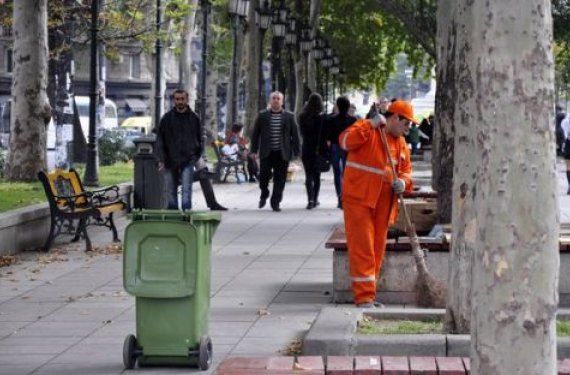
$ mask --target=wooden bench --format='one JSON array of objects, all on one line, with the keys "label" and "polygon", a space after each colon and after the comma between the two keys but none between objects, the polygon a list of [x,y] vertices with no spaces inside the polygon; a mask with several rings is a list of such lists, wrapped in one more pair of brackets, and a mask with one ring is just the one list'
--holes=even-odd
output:
[{"label": "wooden bench", "polygon": [[66,170],[56,169],[50,172],[39,171],[38,176],[44,188],[49,204],[51,217],[49,234],[43,249],[48,252],[54,240],[59,234],[74,234],[73,242],[78,241],[82,235],[86,243],[86,251],[92,251],[91,243],[87,231],[89,225],[105,226],[112,231],[113,241],[120,242],[113,219],[113,214],[126,209],[127,205],[119,196],[119,188],[114,186],[92,191],[86,191],[77,172],[73,169]]},{"label": "wooden bench", "polygon": [[236,179],[238,183],[242,183],[241,182],[239,174],[242,173],[244,178],[243,182],[245,182],[249,179],[246,170],[246,161],[241,159],[238,154],[235,159],[231,157],[223,155],[221,149],[225,144],[222,142],[216,141],[212,143],[212,144],[217,160],[215,167],[215,176],[214,180],[217,182],[226,182],[227,178],[230,174],[235,173]]}]

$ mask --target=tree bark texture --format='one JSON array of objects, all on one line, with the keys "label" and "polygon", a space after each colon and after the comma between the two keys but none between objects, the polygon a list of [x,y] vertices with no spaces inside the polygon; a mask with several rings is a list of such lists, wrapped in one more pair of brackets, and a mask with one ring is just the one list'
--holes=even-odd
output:
[{"label": "tree bark texture", "polygon": [[559,217],[553,123],[553,69],[551,5],[549,0],[506,0],[486,2],[468,2],[473,16],[473,33],[468,34],[475,58],[465,63],[475,73],[476,91],[474,114],[477,125],[476,136],[478,173],[474,196],[476,238],[473,271],[473,314],[471,328],[471,373],[501,375],[528,374],[545,375],[557,373],[555,316],[558,302],[559,253],[558,248]]},{"label": "tree bark texture", "polygon": [[47,0],[21,0],[14,3],[13,17],[14,43],[14,67],[12,83],[12,112],[10,127],[11,131],[10,142],[10,151],[5,173],[6,179],[31,181],[37,179],[37,172],[46,168],[46,133],[47,125],[51,117],[51,109],[47,96],[48,52],[47,27]]},{"label": "tree bark texture", "polygon": [[[434,138],[432,144],[433,149],[432,168],[432,185],[434,190],[438,191],[437,222],[442,223],[451,223],[453,166],[454,148],[454,105],[457,95],[457,91],[455,79],[455,61],[457,32],[455,23],[448,9],[454,8],[453,3],[447,0],[442,0],[438,7],[437,38],[438,44],[437,48],[436,85]],[[445,8],[442,4],[446,4]]]},{"label": "tree bark texture", "polygon": [[194,108],[193,104],[197,99],[197,66],[192,59],[192,40],[195,34],[196,24],[196,13],[199,9],[198,4],[198,0],[188,0],[189,11],[184,20],[184,32],[182,40],[182,52],[180,58],[180,64],[182,65],[182,69],[184,88],[189,94],[190,102]]},{"label": "tree bark texture", "polygon": [[[320,23],[321,5],[321,0],[310,0],[310,6],[309,23],[313,28],[312,32],[314,37],[318,36],[317,35],[317,30]],[[316,86],[317,81],[316,72],[315,60],[312,52],[310,52],[309,59],[309,65],[307,75],[308,85],[311,92],[316,92],[319,90]]]},{"label": "tree bark texture", "polygon": [[454,150],[460,151],[454,153],[454,165],[452,197],[452,242],[450,256],[450,264],[448,285],[454,285],[448,291],[446,318],[446,331],[450,333],[465,334],[470,334],[471,307],[472,258],[474,251],[476,228],[473,202],[475,189],[477,167],[475,163],[476,157],[475,130],[477,126],[475,109],[474,72],[468,62],[475,58],[468,37],[472,32],[472,24],[470,16],[467,12],[470,8],[465,6],[466,0],[446,1],[445,8],[454,10],[449,29],[454,31],[455,44],[455,53],[453,64],[455,68],[456,99],[453,119],[455,139]]},{"label": "tree bark texture", "polygon": [[[208,56],[208,61],[206,73],[206,87],[205,92],[206,100],[205,119],[201,120],[206,122],[206,128],[209,133],[210,131],[214,139],[216,139],[218,130],[218,116],[217,105],[218,101],[217,94],[217,88],[219,80],[217,69],[213,69],[213,57],[210,53]],[[214,46],[216,41],[216,36],[214,32],[208,32],[208,46]],[[209,19],[208,22],[211,26],[215,17],[215,9],[213,7],[208,15]]]}]

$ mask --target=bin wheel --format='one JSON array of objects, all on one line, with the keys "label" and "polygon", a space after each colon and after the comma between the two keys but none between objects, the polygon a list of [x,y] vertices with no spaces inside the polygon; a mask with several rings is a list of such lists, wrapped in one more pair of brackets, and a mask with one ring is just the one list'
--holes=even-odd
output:
[{"label": "bin wheel", "polygon": [[139,352],[137,349],[137,343],[136,339],[134,335],[130,334],[125,339],[123,349],[123,363],[125,369],[133,369],[136,363]]},{"label": "bin wheel", "polygon": [[205,336],[200,339],[199,346],[198,363],[200,370],[207,370],[211,366],[213,359],[213,355],[212,342],[209,336]]}]

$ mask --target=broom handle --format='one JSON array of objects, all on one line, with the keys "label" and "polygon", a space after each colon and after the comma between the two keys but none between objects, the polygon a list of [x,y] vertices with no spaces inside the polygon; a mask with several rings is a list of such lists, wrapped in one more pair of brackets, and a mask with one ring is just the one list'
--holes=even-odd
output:
[{"label": "broom handle", "polygon": [[[417,235],[415,229],[415,228],[412,224],[406,205],[403,198],[403,193],[398,193],[398,197],[403,209],[405,222],[408,229],[409,235],[411,237],[410,240],[417,239]],[[388,160],[390,164],[394,181],[398,178],[391,154],[389,149],[387,140],[384,128],[380,124],[380,130],[382,141]]]}]

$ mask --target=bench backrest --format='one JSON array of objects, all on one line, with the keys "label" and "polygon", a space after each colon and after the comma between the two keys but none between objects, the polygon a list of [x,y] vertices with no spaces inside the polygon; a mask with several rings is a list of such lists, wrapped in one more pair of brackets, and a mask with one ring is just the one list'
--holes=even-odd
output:
[{"label": "bench backrest", "polygon": [[[58,196],[64,196],[68,197],[82,194],[84,190],[82,183],[78,174],[72,167],[70,170],[56,169],[47,173],[43,171],[39,172],[38,176],[44,187],[46,194],[50,200],[50,204],[54,203],[58,208],[62,209],[69,204],[68,200],[54,198]],[[83,195],[75,199],[74,204],[78,206],[88,203]]]}]

